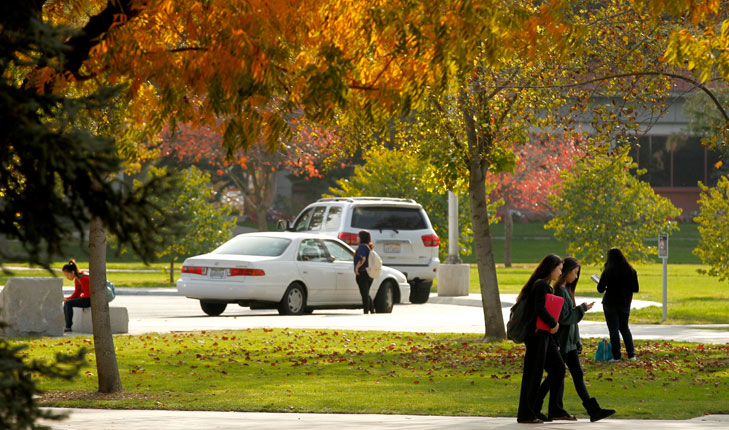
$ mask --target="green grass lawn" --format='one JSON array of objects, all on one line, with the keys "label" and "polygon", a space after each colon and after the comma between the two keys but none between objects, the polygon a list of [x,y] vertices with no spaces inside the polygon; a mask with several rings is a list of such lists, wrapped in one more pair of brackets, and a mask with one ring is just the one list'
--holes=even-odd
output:
[{"label": "green grass lawn", "polygon": [[[477,335],[363,332],[330,330],[255,329],[243,331],[158,334],[114,337],[124,393],[112,395],[96,394],[97,380],[93,353],[87,355],[88,365],[74,381],[39,379],[40,386],[48,392],[40,399],[45,406],[198,410],[501,416],[516,416],[524,348],[510,342],[482,343]],[[703,415],[729,413],[729,345],[703,345],[684,343],[637,341],[639,361],[615,364],[597,363],[592,361],[597,339],[585,340],[583,359],[586,381],[591,394],[599,399],[602,406],[617,409],[617,418],[662,419],[684,419]],[[18,341],[28,346],[27,357],[46,359],[60,352],[72,353],[83,347],[92,348],[92,338],[67,337],[59,339],[46,338]],[[584,419],[586,414],[568,376],[565,389],[565,409]]]},{"label": "green grass lawn", "polygon": [[[729,286],[726,282],[722,283],[717,278],[697,273],[701,265],[682,264],[667,264],[668,316],[667,324],[729,324]],[[654,301],[662,304],[662,264],[634,265],[638,273],[640,292],[634,295],[634,299]],[[536,266],[536,262],[531,264],[515,264],[512,268],[496,267],[500,293],[518,293]],[[577,296],[595,297],[596,301],[600,301],[602,296],[596,289],[596,284],[588,278],[593,274],[600,275],[602,267],[588,266],[582,268],[582,277],[577,286]],[[662,307],[658,306],[631,311],[631,323],[661,323]],[[470,293],[480,293],[480,288],[477,267],[471,264],[470,273]],[[601,321],[605,319],[601,313],[588,313],[585,319]],[[432,289],[437,292],[437,282]]]},{"label": "green grass lawn", "polygon": [[[528,223],[515,223],[512,238],[512,263],[532,263],[540,261],[543,256],[549,253],[553,253],[563,256],[567,255],[567,243],[554,238],[552,231],[544,228],[544,222],[535,221]],[[669,238],[669,262],[677,264],[701,264],[700,258],[692,254],[693,249],[697,247],[700,236],[696,224],[679,224],[680,230],[671,234]],[[494,256],[497,263],[504,264],[504,235],[503,222],[490,226]],[[461,256],[465,263],[475,263],[475,252],[471,251],[471,255]],[[658,238],[652,238],[646,241],[654,246]],[[655,262],[661,262],[658,258],[654,257]]]}]

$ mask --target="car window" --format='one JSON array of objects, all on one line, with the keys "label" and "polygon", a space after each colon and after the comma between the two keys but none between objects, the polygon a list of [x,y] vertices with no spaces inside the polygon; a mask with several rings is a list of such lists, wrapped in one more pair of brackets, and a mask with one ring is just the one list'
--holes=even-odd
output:
[{"label": "car window", "polygon": [[324,230],[330,230],[337,229],[340,225],[341,215],[342,211],[342,207],[338,206],[331,206],[327,214],[324,226]]},{"label": "car window", "polygon": [[312,212],[313,212],[313,208],[309,208],[299,216],[295,223],[293,227],[293,231],[301,231],[306,230],[308,222]]},{"label": "car window", "polygon": [[303,239],[299,247],[298,260],[302,261],[317,262],[329,262],[328,256],[326,250],[320,240],[314,239]]},{"label": "car window", "polygon": [[291,242],[290,239],[274,237],[250,236],[244,234],[235,237],[222,245],[211,252],[213,254],[229,254],[240,255],[263,256],[281,256]]},{"label": "car window", "polygon": [[315,207],[311,219],[308,226],[308,230],[314,231],[315,230],[320,230],[321,228],[324,216],[324,212],[326,211],[326,206]]},{"label": "car window", "polygon": [[422,212],[419,208],[415,208],[384,206],[379,207],[375,206],[357,206],[353,211],[351,224],[353,228],[373,230],[380,230],[384,229],[393,230],[419,230],[426,229],[427,225]]},{"label": "car window", "polygon": [[325,240],[324,243],[329,253],[335,260],[335,261],[342,262],[342,261],[353,262],[353,252],[350,248],[343,245],[335,241]]}]

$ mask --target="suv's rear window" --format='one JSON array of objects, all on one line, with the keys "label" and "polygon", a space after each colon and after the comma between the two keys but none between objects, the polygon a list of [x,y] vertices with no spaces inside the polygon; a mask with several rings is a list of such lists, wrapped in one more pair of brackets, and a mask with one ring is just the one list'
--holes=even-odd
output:
[{"label": "suv's rear window", "polygon": [[384,207],[366,206],[360,206],[354,208],[352,216],[351,226],[354,228],[377,230],[387,229],[392,230],[419,230],[426,229],[427,225],[420,208],[409,208],[385,206]]}]

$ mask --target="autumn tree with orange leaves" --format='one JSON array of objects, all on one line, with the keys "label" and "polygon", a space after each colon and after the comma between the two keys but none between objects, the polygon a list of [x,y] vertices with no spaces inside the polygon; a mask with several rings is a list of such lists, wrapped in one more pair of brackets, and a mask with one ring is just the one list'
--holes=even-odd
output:
[{"label": "autumn tree with orange leaves", "polygon": [[160,155],[168,160],[166,164],[194,165],[209,171],[214,177],[214,182],[221,182],[225,185],[231,185],[241,190],[245,198],[246,212],[254,214],[260,231],[267,231],[267,212],[272,206],[277,184],[277,173],[284,171],[307,178],[321,177],[319,167],[326,158],[333,155],[337,139],[333,133],[325,129],[315,128],[297,118],[294,135],[289,141],[279,143],[274,150],[267,149],[263,142],[251,145],[247,150],[237,149],[231,154],[226,154],[222,142],[222,136],[212,128],[203,126],[194,129],[187,125],[179,126],[176,131],[167,130],[158,148]]}]

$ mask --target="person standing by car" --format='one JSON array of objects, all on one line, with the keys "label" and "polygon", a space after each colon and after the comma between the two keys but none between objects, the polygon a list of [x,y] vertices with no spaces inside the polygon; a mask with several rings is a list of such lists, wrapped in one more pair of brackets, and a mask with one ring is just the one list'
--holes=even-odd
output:
[{"label": "person standing by car", "polygon": [[67,280],[74,280],[75,289],[74,293],[64,299],[64,307],[65,325],[64,332],[69,332],[72,330],[73,316],[73,307],[86,308],[90,307],[90,287],[88,274],[81,272],[73,258],[67,264],[62,267],[62,271]]},{"label": "person standing by car", "polygon": [[629,360],[636,360],[633,339],[628,323],[633,294],[639,292],[639,286],[636,271],[629,263],[619,248],[611,248],[608,252],[603,271],[597,286],[597,291],[605,294],[602,303],[606,322],[609,332],[613,358],[609,361],[621,361],[620,342],[620,336],[622,336],[627,354]]},{"label": "person standing by car", "polygon": [[374,313],[374,307],[369,292],[373,280],[369,275],[366,269],[368,268],[370,252],[375,246],[371,243],[371,236],[368,230],[363,230],[358,232],[359,241],[354,260],[354,269],[356,277],[356,281],[359,288],[362,299],[364,314]]},{"label": "person standing by car", "polygon": [[[532,424],[543,423],[546,417],[537,410],[539,390],[544,369],[547,371],[550,383],[549,416],[554,420],[575,420],[574,416],[570,415],[561,407],[564,388],[565,364],[559,352],[557,342],[554,335],[559,330],[559,324],[546,308],[546,294],[552,294],[553,290],[550,283],[557,280],[561,274],[562,264],[561,258],[553,254],[549,254],[543,258],[526,283],[517,298],[517,303],[526,300],[530,328],[525,340],[526,350],[524,358],[523,372],[517,419],[519,423]],[[536,329],[536,323],[538,317],[550,327],[549,331]]]},{"label": "person standing by car", "polygon": [[[575,258],[567,257],[563,260],[562,273],[556,282],[554,295],[564,298],[563,306],[559,318],[559,329],[557,333],[559,344],[560,352],[571,374],[576,391],[589,415],[591,423],[605,418],[617,412],[611,409],[602,409],[595,398],[590,396],[584,381],[584,373],[579,358],[582,348],[578,324],[583,318],[585,313],[593,307],[594,303],[585,303],[575,306],[575,292],[580,274],[580,264]],[[551,376],[548,375],[540,387],[537,406],[537,411],[541,410],[541,405],[549,390]]]}]

